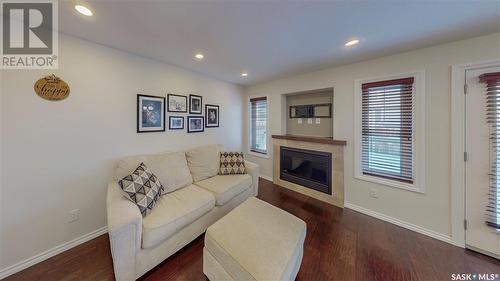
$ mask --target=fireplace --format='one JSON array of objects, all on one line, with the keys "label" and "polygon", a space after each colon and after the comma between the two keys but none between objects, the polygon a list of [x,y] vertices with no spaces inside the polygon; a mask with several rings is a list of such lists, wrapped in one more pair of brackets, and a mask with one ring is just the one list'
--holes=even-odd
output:
[{"label": "fireplace", "polygon": [[318,191],[331,195],[332,153],[309,150],[280,146],[280,179],[300,185]]}]

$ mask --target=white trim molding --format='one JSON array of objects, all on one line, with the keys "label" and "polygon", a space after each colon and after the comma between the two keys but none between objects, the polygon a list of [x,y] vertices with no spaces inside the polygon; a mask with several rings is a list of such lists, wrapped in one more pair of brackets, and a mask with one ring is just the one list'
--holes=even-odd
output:
[{"label": "white trim molding", "polygon": [[108,232],[106,226],[86,234],[85,234],[70,241],[66,242],[46,251],[26,259],[15,264],[7,267],[0,270],[0,280],[25,269],[34,265],[50,258],[61,253],[84,243]]},{"label": "white trim molding", "polygon": [[[354,168],[355,178],[361,180],[420,193],[425,193],[426,183],[426,124],[425,89],[426,85],[425,80],[425,71],[421,70],[412,72],[362,79],[358,79],[354,81],[354,155]],[[404,78],[407,77],[414,77],[415,104],[414,129],[414,149],[413,153],[414,163],[414,182],[411,184],[373,176],[364,175],[361,170],[362,144],[362,90],[361,88],[363,83]]]},{"label": "white trim molding", "polygon": [[248,148],[247,154],[253,156],[262,158],[267,159],[269,159],[270,158],[269,153],[269,149],[268,149],[266,154],[261,153],[257,153],[253,151],[250,150],[250,148]]},{"label": "white trim molding", "polygon": [[452,238],[455,244],[461,247],[465,247],[465,231],[464,227],[465,215],[465,164],[464,160],[465,144],[465,113],[465,79],[466,71],[475,69],[500,65],[500,60],[492,60],[473,63],[454,65],[451,68],[451,230]]},{"label": "white trim molding", "polygon": [[408,222],[397,219],[381,213],[376,212],[354,204],[349,203],[345,203],[345,208],[347,208],[358,212],[381,220],[413,231],[430,237],[453,245],[458,246],[451,238],[452,237],[432,230],[430,230],[422,227]]},{"label": "white trim molding", "polygon": [[269,181],[273,182],[273,178],[263,174],[260,174],[259,176],[264,179]]}]

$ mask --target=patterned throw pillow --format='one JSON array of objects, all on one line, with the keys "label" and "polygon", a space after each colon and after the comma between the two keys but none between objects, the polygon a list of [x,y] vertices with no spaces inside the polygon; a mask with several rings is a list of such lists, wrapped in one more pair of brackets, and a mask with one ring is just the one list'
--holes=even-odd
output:
[{"label": "patterned throw pillow", "polygon": [[117,183],[128,196],[130,200],[134,202],[138,207],[143,217],[147,216],[151,211],[164,190],[164,188],[158,179],[147,167],[144,163],[141,163],[132,174],[125,177]]},{"label": "patterned throw pillow", "polygon": [[242,152],[221,152],[220,155],[220,168],[219,175],[245,174],[245,170],[244,157]]}]

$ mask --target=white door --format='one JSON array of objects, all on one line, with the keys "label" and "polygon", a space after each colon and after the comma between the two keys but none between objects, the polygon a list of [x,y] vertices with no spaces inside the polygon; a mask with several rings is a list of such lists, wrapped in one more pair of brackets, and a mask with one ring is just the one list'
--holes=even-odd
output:
[{"label": "white door", "polygon": [[[486,83],[479,83],[479,75],[486,73],[500,72],[500,66],[471,70],[467,70],[466,75],[467,93],[465,97],[466,103],[466,149],[467,153],[466,170],[466,189],[465,193],[466,203],[465,209],[466,221],[466,247],[497,258],[500,258],[500,232],[493,228],[486,225],[487,213],[487,206],[489,202],[490,182],[490,161],[497,158],[490,144],[490,135],[491,125],[486,122],[486,110],[487,106],[486,87]],[[498,186],[500,192],[500,183],[493,184]],[[498,171],[492,171],[500,175]],[[500,225],[500,215],[498,221]]]}]

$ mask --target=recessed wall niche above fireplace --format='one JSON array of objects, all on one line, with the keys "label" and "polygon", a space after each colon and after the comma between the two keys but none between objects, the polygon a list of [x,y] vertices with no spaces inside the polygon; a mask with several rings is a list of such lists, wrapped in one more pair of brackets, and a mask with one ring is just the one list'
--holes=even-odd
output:
[{"label": "recessed wall niche above fireplace", "polygon": [[294,183],[331,195],[331,163],[332,154],[327,152],[314,151],[282,146],[280,148],[280,178],[287,181]]},{"label": "recessed wall niche above fireplace", "polygon": [[322,137],[333,137],[333,88],[326,88],[302,92],[285,94],[283,103],[284,102],[286,107],[286,111],[283,116],[286,121],[286,127],[284,131],[286,134]]}]

